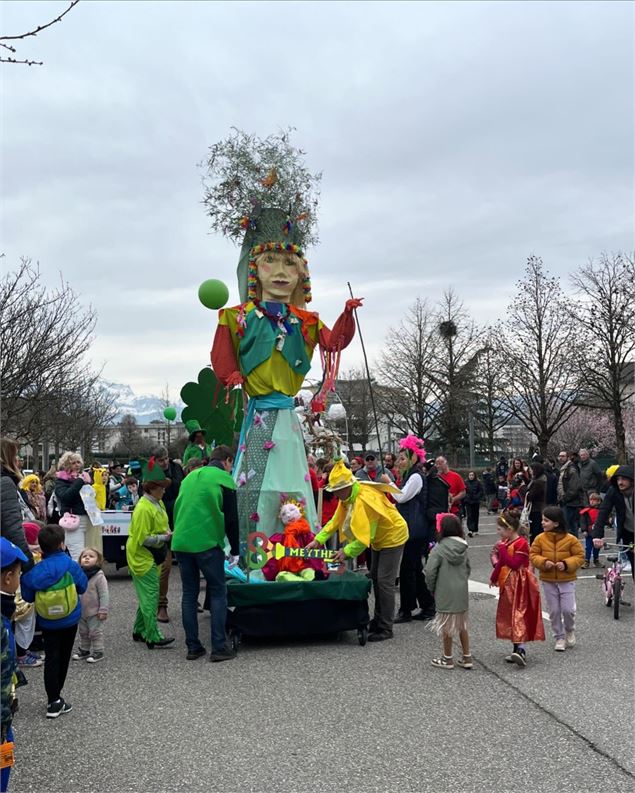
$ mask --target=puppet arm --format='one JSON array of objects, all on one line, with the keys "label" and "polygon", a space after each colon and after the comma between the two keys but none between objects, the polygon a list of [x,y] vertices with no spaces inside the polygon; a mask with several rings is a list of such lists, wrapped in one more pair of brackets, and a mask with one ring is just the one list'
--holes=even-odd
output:
[{"label": "puppet arm", "polygon": [[349,345],[353,338],[355,333],[355,321],[353,313],[354,309],[359,308],[362,304],[361,299],[349,299],[346,303],[345,309],[337,320],[331,331],[324,325],[319,332],[319,343],[322,349],[328,352],[335,352],[343,349]]}]

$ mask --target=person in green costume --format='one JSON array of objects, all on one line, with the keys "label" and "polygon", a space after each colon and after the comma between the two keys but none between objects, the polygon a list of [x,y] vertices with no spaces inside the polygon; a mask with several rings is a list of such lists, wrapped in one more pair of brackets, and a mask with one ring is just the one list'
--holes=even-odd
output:
[{"label": "person in green costume", "polygon": [[157,565],[164,560],[168,542],[172,535],[169,529],[167,512],[161,499],[170,482],[166,477],[163,470],[151,456],[147,466],[143,483],[144,494],[137,504],[133,513],[126,548],[127,562],[139,604],[133,629],[133,641],[146,641],[148,649],[167,646],[173,642],[174,638],[164,638],[157,625],[157,614],[159,595],[159,574]]},{"label": "person in green costume", "polygon": [[189,442],[185,449],[183,459],[183,468],[191,458],[196,458],[207,461],[211,454],[212,446],[206,443],[205,437],[206,435],[206,430],[202,428],[198,420],[194,419],[187,422],[185,426],[189,434]]}]

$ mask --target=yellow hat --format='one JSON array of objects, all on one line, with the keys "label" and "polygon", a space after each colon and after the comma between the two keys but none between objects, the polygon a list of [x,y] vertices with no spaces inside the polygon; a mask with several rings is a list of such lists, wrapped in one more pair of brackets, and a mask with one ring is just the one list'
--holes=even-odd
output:
[{"label": "yellow hat", "polygon": [[328,484],[325,488],[326,491],[331,492],[351,486],[357,481],[350,469],[345,466],[343,459],[340,459],[336,461],[329,475],[329,479]]},{"label": "yellow hat", "polygon": [[619,467],[620,466],[616,464],[611,466],[606,469],[606,475],[607,479],[611,479],[614,475]]}]

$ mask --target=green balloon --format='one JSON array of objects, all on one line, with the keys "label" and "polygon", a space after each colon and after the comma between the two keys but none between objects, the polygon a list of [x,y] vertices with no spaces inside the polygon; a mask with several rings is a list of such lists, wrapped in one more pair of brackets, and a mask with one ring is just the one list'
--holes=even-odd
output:
[{"label": "green balloon", "polygon": [[166,407],[163,412],[164,418],[169,421],[172,421],[176,419],[177,413],[176,409],[173,407]]},{"label": "green balloon", "polygon": [[229,298],[229,290],[225,283],[216,279],[208,279],[199,286],[198,295],[200,302],[206,307],[213,310],[217,310],[223,307],[227,302]]}]

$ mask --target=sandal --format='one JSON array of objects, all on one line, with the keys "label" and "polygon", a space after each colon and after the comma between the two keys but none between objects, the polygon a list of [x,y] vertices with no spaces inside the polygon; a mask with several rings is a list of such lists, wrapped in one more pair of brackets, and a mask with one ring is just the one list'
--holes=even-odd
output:
[{"label": "sandal", "polygon": [[454,669],[454,662],[453,657],[449,657],[449,658],[444,655],[440,658],[432,659],[431,664],[437,668]]},{"label": "sandal", "polygon": [[468,655],[464,655],[461,659],[457,659],[456,664],[460,667],[467,669],[472,669],[473,667],[472,654]]}]

